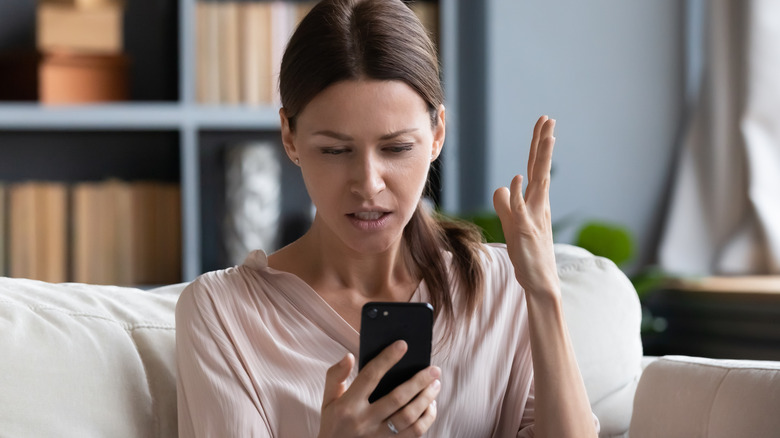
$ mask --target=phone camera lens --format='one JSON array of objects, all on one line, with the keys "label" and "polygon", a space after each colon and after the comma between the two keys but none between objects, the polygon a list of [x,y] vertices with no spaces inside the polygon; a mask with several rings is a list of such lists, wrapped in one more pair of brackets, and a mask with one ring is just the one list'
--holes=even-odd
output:
[{"label": "phone camera lens", "polygon": [[368,310],[367,314],[369,318],[374,319],[377,317],[378,313],[378,309],[374,308],[372,308]]}]

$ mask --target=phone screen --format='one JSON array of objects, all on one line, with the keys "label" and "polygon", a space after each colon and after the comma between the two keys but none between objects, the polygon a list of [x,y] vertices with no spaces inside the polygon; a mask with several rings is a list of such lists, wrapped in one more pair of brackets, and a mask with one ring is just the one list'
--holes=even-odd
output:
[{"label": "phone screen", "polygon": [[408,346],[407,352],[402,359],[387,372],[369,398],[371,403],[389,393],[396,387],[413,377],[416,373],[430,365],[433,321],[433,307],[426,303],[371,302],[363,306],[361,318],[359,370],[396,340],[404,340]]}]

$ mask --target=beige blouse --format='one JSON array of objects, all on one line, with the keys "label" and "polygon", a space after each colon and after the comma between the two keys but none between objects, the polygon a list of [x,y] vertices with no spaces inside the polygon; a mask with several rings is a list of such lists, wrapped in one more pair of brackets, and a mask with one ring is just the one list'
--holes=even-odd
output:
[{"label": "beige blouse", "polygon": [[[202,275],[183,291],[176,308],[179,432],[181,437],[317,437],[326,370],[350,352],[358,356],[359,334],[301,279],[291,274],[269,268],[265,252],[255,251],[249,255],[243,265]],[[426,437],[533,437],[533,371],[524,291],[514,278],[514,270],[503,245],[487,245],[483,262],[486,267],[484,303],[470,323],[456,317],[454,341],[444,346],[442,323],[435,323],[432,363],[441,368],[442,389],[437,399],[438,416]],[[423,281],[410,301],[428,301],[429,294]],[[452,293],[457,296],[462,290],[455,283]],[[350,377],[350,383],[357,373],[356,368]]]}]

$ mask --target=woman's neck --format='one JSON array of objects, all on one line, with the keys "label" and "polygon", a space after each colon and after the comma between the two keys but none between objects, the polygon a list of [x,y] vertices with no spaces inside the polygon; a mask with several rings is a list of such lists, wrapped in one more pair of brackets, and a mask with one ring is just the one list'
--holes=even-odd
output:
[{"label": "woman's neck", "polygon": [[421,280],[411,266],[407,247],[402,237],[383,251],[373,254],[365,254],[357,252],[348,247],[336,237],[314,225],[301,239],[269,256],[269,265],[273,268],[293,273],[302,279],[327,300],[334,297],[351,302],[374,301],[408,301]]}]

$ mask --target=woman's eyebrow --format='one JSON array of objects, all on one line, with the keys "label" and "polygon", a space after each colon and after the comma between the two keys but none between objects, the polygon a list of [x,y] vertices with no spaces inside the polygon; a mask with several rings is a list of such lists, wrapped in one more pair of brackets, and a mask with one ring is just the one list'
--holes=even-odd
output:
[{"label": "woman's eyebrow", "polygon": [[417,131],[419,129],[415,128],[408,128],[410,129],[405,129],[394,132],[387,134],[384,135],[380,137],[380,140],[388,140],[401,135],[411,132]]},{"label": "woman's eyebrow", "polygon": [[[319,130],[311,134],[314,135],[320,135],[330,137],[338,140],[345,141],[352,141],[353,138],[345,134],[344,134],[329,130]],[[381,136],[378,140],[388,140],[407,133],[413,132],[418,130],[418,128],[409,128],[389,133]]]}]

